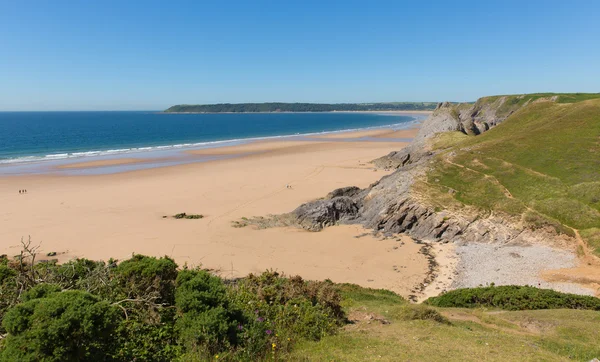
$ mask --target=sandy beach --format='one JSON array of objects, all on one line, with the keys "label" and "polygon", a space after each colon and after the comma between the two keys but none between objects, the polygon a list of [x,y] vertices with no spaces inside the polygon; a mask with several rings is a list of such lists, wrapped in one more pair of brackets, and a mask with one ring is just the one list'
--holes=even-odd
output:
[{"label": "sandy beach", "polygon": [[[289,228],[257,230],[252,227],[234,228],[231,223],[242,218],[289,212],[303,203],[323,196],[335,188],[354,185],[364,187],[384,176],[386,172],[374,170],[368,161],[407,145],[389,138],[413,138],[417,130],[392,131],[379,129],[323,136],[315,140],[265,141],[236,146],[190,151],[198,155],[235,155],[226,159],[113,174],[80,176],[50,175],[13,176],[0,178],[0,253],[12,256],[19,253],[21,239],[30,236],[35,243],[41,243],[40,253],[57,252],[60,262],[77,257],[94,259],[127,258],[136,253],[158,256],[169,255],[180,264],[197,265],[217,270],[225,277],[237,277],[271,268],[289,274],[298,274],[308,279],[330,279],[336,282],[348,282],[370,287],[391,289],[407,297],[415,285],[422,282],[427,272],[427,260],[419,251],[421,246],[404,237],[400,240],[375,237],[359,226],[335,226],[318,233]],[[71,168],[99,167],[126,162],[135,163],[137,159],[116,159],[112,161],[74,163]],[[202,220],[178,220],[168,217],[181,212],[205,215]],[[18,189],[27,189],[25,196],[18,193]],[[365,137],[381,138],[377,140],[364,140]]]}]

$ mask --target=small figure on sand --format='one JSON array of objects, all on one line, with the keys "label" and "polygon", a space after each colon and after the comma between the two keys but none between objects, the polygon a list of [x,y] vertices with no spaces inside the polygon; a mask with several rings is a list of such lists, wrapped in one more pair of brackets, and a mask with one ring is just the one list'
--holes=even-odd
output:
[{"label": "small figure on sand", "polygon": [[288,189],[292,189],[292,186],[288,184],[286,184],[286,188]]},{"label": "small figure on sand", "polygon": [[19,194],[23,193],[22,192],[22,190],[19,190]]}]

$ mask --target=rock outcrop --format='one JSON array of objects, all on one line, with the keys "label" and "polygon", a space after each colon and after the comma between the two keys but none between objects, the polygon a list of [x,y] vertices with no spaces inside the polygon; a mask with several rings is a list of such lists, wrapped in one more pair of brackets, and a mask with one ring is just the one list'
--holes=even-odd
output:
[{"label": "rock outcrop", "polygon": [[498,125],[518,109],[528,104],[527,103],[519,104],[519,97],[511,97],[502,96],[482,98],[473,104],[466,103],[460,104],[454,104],[447,102],[439,103],[433,112],[422,125],[411,145],[399,151],[395,151],[372,162],[377,167],[387,169],[396,169],[418,161],[424,157],[428,157],[432,155],[428,142],[430,138],[439,133],[457,131],[465,134],[478,135]]}]

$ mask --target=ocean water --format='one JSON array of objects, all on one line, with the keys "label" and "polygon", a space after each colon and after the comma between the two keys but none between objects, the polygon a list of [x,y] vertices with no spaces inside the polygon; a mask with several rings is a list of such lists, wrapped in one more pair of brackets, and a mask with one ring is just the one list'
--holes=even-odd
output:
[{"label": "ocean water", "polygon": [[8,164],[123,154],[172,149],[213,147],[235,143],[250,139],[311,134],[379,127],[407,128],[423,117],[419,115],[410,116],[393,114],[356,113],[281,113],[259,114],[166,114],[154,112],[0,112],[0,164]]}]

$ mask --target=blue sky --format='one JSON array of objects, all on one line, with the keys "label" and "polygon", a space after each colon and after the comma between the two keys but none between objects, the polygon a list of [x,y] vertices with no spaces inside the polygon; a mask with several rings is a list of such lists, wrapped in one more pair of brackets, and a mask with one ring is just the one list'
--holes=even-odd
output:
[{"label": "blue sky", "polygon": [[0,0],[0,110],[155,110],[181,103],[259,102],[267,101],[306,102],[439,101],[469,101],[485,95],[546,91],[563,92],[600,92],[600,1],[351,1],[109,1],[54,1]]}]

